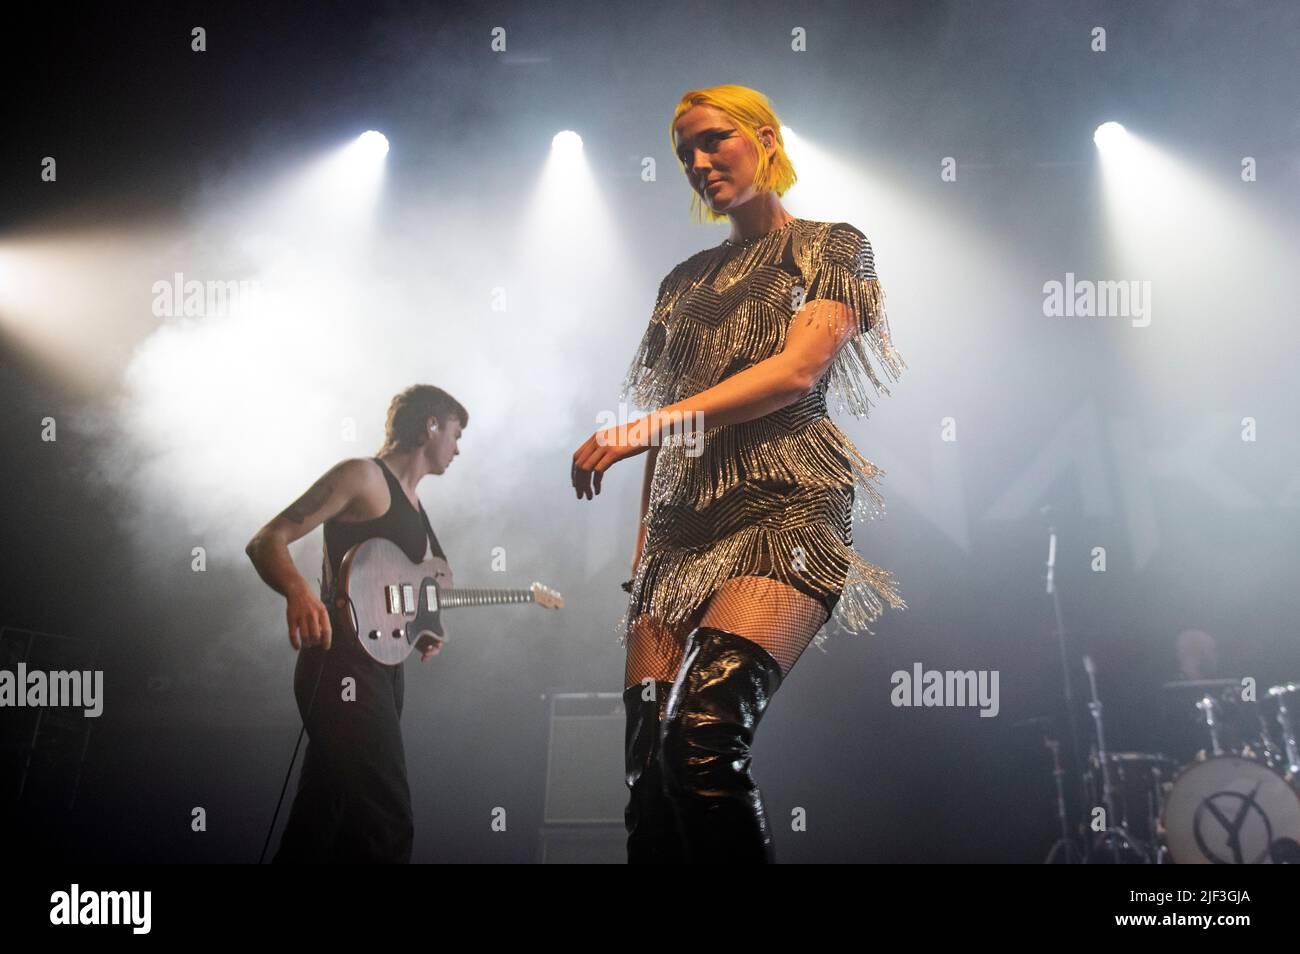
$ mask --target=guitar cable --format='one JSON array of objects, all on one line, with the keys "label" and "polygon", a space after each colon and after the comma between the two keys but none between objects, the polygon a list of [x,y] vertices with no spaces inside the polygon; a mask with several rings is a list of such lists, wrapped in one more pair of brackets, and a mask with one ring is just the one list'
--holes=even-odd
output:
[{"label": "guitar cable", "polygon": [[[307,709],[300,731],[272,818],[258,861],[259,865],[264,863],[266,853],[270,843],[284,798],[303,739],[307,729],[307,720],[311,714],[327,658],[322,650],[320,664]],[[349,607],[355,616],[355,610],[349,598]]]},{"label": "guitar cable", "polygon": [[[264,863],[265,855],[269,846],[287,789],[303,738],[306,733],[306,719],[304,719],[280,793],[258,862],[259,865]],[[324,654],[322,654],[321,663],[312,692],[307,714],[310,716],[325,664]]]}]

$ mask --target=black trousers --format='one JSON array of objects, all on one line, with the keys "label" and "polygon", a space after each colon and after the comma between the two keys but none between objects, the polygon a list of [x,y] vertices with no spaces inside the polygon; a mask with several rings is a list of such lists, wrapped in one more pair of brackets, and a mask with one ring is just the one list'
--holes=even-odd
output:
[{"label": "black trousers", "polygon": [[335,641],[328,652],[317,647],[301,648],[295,669],[294,692],[309,737],[298,787],[274,862],[409,863],[414,833],[410,795],[400,723],[404,689],[403,665],[381,666],[335,628]]}]

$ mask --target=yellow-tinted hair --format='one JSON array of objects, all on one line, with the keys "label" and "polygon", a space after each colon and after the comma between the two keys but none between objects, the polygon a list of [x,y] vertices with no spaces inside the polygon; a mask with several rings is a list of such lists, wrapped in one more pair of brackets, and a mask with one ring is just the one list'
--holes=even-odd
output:
[{"label": "yellow-tinted hair", "polygon": [[[758,159],[753,187],[758,191],[772,191],[782,196],[797,179],[793,166],[785,152],[780,123],[765,95],[751,88],[729,84],[689,91],[683,95],[674,112],[669,131],[670,145],[676,156],[675,124],[685,112],[698,105],[711,106],[725,113],[756,150]],[[715,213],[693,189],[690,204],[696,222],[716,222],[726,218],[725,213]],[[770,125],[775,129],[776,151],[770,161],[755,131],[763,125]]]}]

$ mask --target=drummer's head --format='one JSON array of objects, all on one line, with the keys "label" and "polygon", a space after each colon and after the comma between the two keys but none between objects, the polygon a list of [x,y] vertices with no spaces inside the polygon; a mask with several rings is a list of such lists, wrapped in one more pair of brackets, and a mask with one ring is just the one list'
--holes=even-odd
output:
[{"label": "drummer's head", "polygon": [[1217,650],[1215,641],[1211,635],[1199,629],[1188,629],[1179,633],[1176,638],[1175,650],[1182,675],[1187,678],[1197,679],[1214,675],[1217,671]]}]

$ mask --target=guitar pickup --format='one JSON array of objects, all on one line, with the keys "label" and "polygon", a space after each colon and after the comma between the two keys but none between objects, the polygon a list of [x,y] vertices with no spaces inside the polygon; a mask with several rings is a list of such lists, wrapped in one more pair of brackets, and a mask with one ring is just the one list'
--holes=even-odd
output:
[{"label": "guitar pickup", "polygon": [[401,608],[399,588],[396,584],[385,586],[385,593],[388,614],[397,614],[401,612]]},{"label": "guitar pickup", "polygon": [[437,589],[432,583],[425,586],[426,609],[430,612],[437,612],[438,608]]},{"label": "guitar pickup", "polygon": [[401,585],[403,614],[412,614],[416,612],[415,596],[413,584],[405,584]]}]

